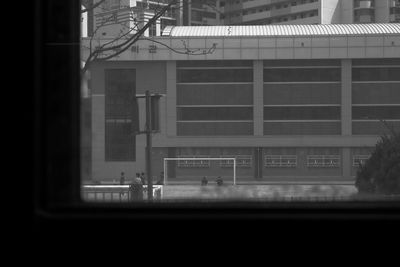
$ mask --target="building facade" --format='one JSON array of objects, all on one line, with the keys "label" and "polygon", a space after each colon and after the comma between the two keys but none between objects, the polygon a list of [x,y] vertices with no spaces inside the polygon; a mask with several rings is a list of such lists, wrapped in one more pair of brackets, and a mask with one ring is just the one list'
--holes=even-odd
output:
[{"label": "building facade", "polygon": [[[157,177],[163,169],[163,159],[169,157],[237,157],[237,183],[252,182],[256,183],[289,181],[306,182],[353,182],[359,162],[365,161],[381,135],[392,128],[400,131],[400,24],[388,24],[320,25],[292,25],[173,27],[166,30],[165,35],[156,39],[177,51],[182,50],[182,40],[193,49],[205,49],[216,44],[216,49],[212,53],[200,55],[177,53],[161,45],[148,49],[151,44],[143,40],[136,44],[138,49],[126,51],[116,59],[92,64],[91,70],[92,146],[92,180],[104,181],[115,179],[122,171],[132,178],[135,173],[145,171],[145,135],[132,138],[130,130],[132,119],[132,96],[143,95],[146,89],[162,95],[158,108],[160,132],[153,135],[152,172]],[[168,179],[172,182],[198,182],[203,175],[228,177],[232,175],[232,162],[199,161],[168,163]],[[139,101],[140,129],[144,129],[144,103]]]},{"label": "building facade", "polygon": [[[291,24],[340,24],[363,23],[400,23],[400,0],[180,0],[178,5],[168,11],[150,29],[145,32],[145,36],[159,36],[166,26],[246,25]],[[129,31],[134,27],[134,23],[128,19],[133,16],[138,20],[140,28],[154,15],[154,11],[167,4],[168,0],[157,1],[147,0],[106,0],[98,7],[84,14],[82,36],[111,37]],[[91,2],[96,3],[101,0],[84,0],[83,3]]]},{"label": "building facade", "polygon": [[183,6],[182,11],[183,20],[181,25],[186,26],[201,26],[222,25],[224,22],[223,17],[224,19],[223,9],[220,5],[221,0],[187,0],[182,2]]},{"label": "building facade", "polygon": [[[103,38],[119,36],[129,32],[134,33],[137,27],[141,28],[154,16],[155,12],[169,3],[168,0],[106,0],[94,8],[88,16],[92,16],[91,23],[94,25],[88,25],[88,28],[92,27],[92,31],[88,30],[88,36],[94,36],[97,38]],[[182,25],[182,8],[178,8],[178,6],[182,6],[182,0],[181,0],[175,5],[174,5],[164,13],[162,17],[145,32],[144,35],[148,37],[155,36],[159,36],[161,32],[166,26],[173,25]],[[102,0],[92,0],[94,5]]]},{"label": "building facade", "polygon": [[275,24],[338,24],[361,23],[391,23],[400,22],[400,0],[226,0],[222,3],[224,16],[224,20],[223,24],[227,25],[234,24],[258,25]]},{"label": "building facade", "polygon": [[[134,18],[138,21],[138,26],[142,27],[154,16],[154,12],[171,2],[168,0],[105,0],[98,6],[83,15],[83,28],[82,32],[84,37],[90,36],[103,37],[114,37],[132,30],[135,26]],[[179,0],[176,5],[173,5],[171,9],[167,10],[161,18],[145,32],[144,36],[159,36],[166,26],[177,25],[194,26],[203,25],[219,25],[224,22],[221,17],[222,13],[219,8],[220,0]],[[91,1],[95,4],[102,0],[84,0],[85,3]]]}]

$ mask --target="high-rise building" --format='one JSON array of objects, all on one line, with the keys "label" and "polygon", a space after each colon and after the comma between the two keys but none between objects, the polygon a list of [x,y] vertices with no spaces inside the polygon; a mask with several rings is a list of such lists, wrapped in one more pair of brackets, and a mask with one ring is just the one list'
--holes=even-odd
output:
[{"label": "high-rise building", "polygon": [[353,10],[352,14],[352,22],[357,23],[373,23],[400,22],[400,0],[354,0],[355,1],[348,1],[353,4],[352,8]]},{"label": "high-rise building", "polygon": [[[400,22],[400,0],[179,0],[177,4],[169,10],[153,25],[145,32],[144,36],[155,36],[160,35],[164,28],[169,25],[176,26],[182,25],[186,26],[215,25],[256,25],[279,24],[340,24],[363,23],[381,23]],[[83,34],[106,37],[118,35],[134,30],[136,23],[140,27],[146,24],[159,8],[168,4],[171,0],[104,0],[100,5],[86,13],[82,21],[88,25],[82,29]],[[102,0],[85,0],[81,2],[86,6],[91,2],[95,4]]]},{"label": "high-rise building", "polygon": [[223,24],[229,25],[232,24],[258,25],[271,24],[326,24],[359,23],[379,23],[400,22],[400,0],[223,0],[220,4],[223,10],[224,18]]},{"label": "high-rise building", "polygon": [[[96,36],[107,37],[120,35],[129,31],[134,32],[135,24],[138,24],[139,28],[144,26],[154,15],[156,11],[168,4],[171,0],[84,0],[83,3],[86,8],[91,2],[93,6],[101,1],[102,3],[84,14],[82,20],[84,25],[82,32],[83,36]],[[222,12],[220,9],[220,0],[180,0],[174,5],[153,25],[145,32],[145,36],[158,36],[164,28],[169,25],[185,25],[189,26],[204,25],[219,25],[224,22]]]},{"label": "high-rise building", "polygon": [[221,0],[184,0],[183,3],[182,15],[183,17],[182,25],[189,26],[219,25],[223,24],[224,20],[223,9],[220,8],[220,4]]},{"label": "high-rise building", "polygon": [[[400,0],[181,0],[169,10],[153,25],[145,32],[144,36],[158,36],[167,25],[177,26],[182,25],[186,26],[233,25],[256,25],[279,24],[340,24],[363,23],[383,23],[400,22]],[[147,23],[157,9],[168,4],[171,0],[105,0],[97,7],[87,13],[87,17],[82,19],[88,23],[88,27],[83,30],[89,36],[93,35],[105,37],[118,35],[133,29],[138,21],[139,27]],[[95,4],[102,0],[84,0],[85,4],[91,1]],[[136,19],[135,23],[132,19]]]},{"label": "high-rise building", "polygon": [[[96,6],[101,0],[88,0],[95,6],[87,16],[92,16],[92,21],[88,20],[88,29],[92,28],[94,30],[88,30],[88,36],[107,37],[117,36],[130,32],[134,33],[136,29],[144,26],[154,15],[161,8],[167,5],[171,1],[167,0],[104,0],[100,5]],[[182,15],[181,8],[176,7],[182,5],[182,0],[180,0],[177,5],[174,5],[165,12],[162,17],[145,32],[143,36],[155,36],[160,35],[162,29],[169,25],[182,25]]]}]

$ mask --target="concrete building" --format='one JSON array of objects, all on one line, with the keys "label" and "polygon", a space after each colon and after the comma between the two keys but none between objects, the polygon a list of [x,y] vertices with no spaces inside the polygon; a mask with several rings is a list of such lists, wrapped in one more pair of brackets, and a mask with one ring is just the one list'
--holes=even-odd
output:
[{"label": "concrete building", "polygon": [[[134,32],[135,25],[138,24],[139,28],[144,26],[154,15],[155,11],[168,4],[168,0],[107,0],[92,10],[93,22],[93,31],[92,35],[105,38],[118,36],[129,31]],[[145,32],[144,36],[155,36],[160,35],[161,31],[167,26],[172,25],[182,25],[182,15],[181,8],[177,8],[175,5],[164,14],[160,19]],[[94,4],[101,0],[93,0]],[[177,5],[182,5],[182,0]]]},{"label": "concrete building", "polygon": [[336,24],[365,23],[381,23],[400,22],[400,0],[225,0],[222,4],[225,18],[223,24],[227,25],[234,24],[258,25],[273,24]]},{"label": "concrete building", "polygon": [[[117,59],[93,63],[91,68],[92,148],[92,179],[104,181],[115,179],[123,170],[127,177],[133,177],[136,172],[145,170],[145,135],[139,135],[134,139],[130,134],[132,99],[133,95],[143,95],[146,90],[163,95],[158,106],[160,132],[153,136],[152,172],[156,177],[163,169],[163,159],[167,157],[236,157],[238,161],[237,175],[238,183],[251,182],[257,183],[290,181],[303,182],[352,182],[359,162],[365,160],[381,134],[388,131],[383,122],[400,131],[400,24],[317,25],[214,26],[180,27],[166,28],[164,35],[155,39],[178,51],[182,49],[182,40],[192,49],[206,49],[216,43],[216,50],[206,55],[190,55],[177,53],[161,45],[149,50],[150,43],[142,39],[136,44],[138,49],[125,51]],[[185,181],[197,183],[202,175],[228,177],[232,175],[231,162],[195,161],[168,164],[168,177],[171,182]],[[141,123],[140,128],[144,129],[144,103],[139,101]]]},{"label": "concrete building", "polygon": [[180,25],[187,26],[202,26],[221,25],[224,23],[223,16],[224,18],[223,10],[220,6],[221,0],[187,0],[183,2],[183,7],[181,11],[183,18],[183,23]]},{"label": "concrete building", "polygon": [[[176,26],[235,25],[257,25],[280,24],[340,24],[363,23],[387,23],[400,22],[400,0],[184,0],[180,0],[178,5],[171,9],[146,32],[144,36],[158,36],[166,26]],[[82,31],[85,36],[94,34],[98,37],[108,37],[118,35],[122,32],[126,32],[134,28],[134,22],[128,20],[130,16],[141,22],[138,26],[143,26],[154,14],[154,10],[167,4],[170,0],[106,0],[98,7],[86,14],[82,21],[87,24]],[[95,3],[101,0],[85,0],[85,2],[91,1]]]},{"label": "concrete building", "polygon": [[[98,37],[112,37],[128,31],[135,27],[135,23],[131,20],[134,18],[140,21],[139,27],[143,27],[144,24],[148,22],[150,18],[154,16],[154,12],[169,3],[169,0],[107,0],[88,14],[84,14],[83,22],[88,25],[83,26],[83,37],[90,36],[94,34]],[[166,26],[173,25],[184,25],[188,26],[193,25],[218,25],[222,23],[221,14],[219,10],[219,0],[181,0],[163,15],[150,29],[145,32],[145,36],[159,36],[161,32]],[[101,0],[92,0],[94,4]],[[92,29],[85,30],[91,25]],[[87,22],[89,16],[92,20]],[[87,30],[88,34],[85,34]]]}]

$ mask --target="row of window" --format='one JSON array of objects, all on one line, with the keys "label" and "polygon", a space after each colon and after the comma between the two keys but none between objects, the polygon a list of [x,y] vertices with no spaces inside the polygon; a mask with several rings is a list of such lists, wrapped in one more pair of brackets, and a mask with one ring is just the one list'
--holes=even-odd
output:
[{"label": "row of window", "polygon": [[[341,106],[268,106],[264,108],[264,120],[268,121],[273,120],[322,120],[326,121],[331,120],[341,120]],[[177,121],[196,121],[241,120],[253,120],[253,107],[177,107]],[[359,120],[393,119],[395,120],[400,119],[400,106],[352,106],[352,120]]]},{"label": "row of window", "polygon": [[341,80],[341,68],[295,68],[291,69],[289,68],[279,69],[275,69],[265,68],[264,71],[264,82],[332,82]]},{"label": "row of window", "polygon": [[253,84],[177,84],[177,105],[253,105]]},{"label": "row of window", "polygon": [[[234,12],[230,14],[228,12],[228,16],[239,16],[242,14],[244,15],[252,13],[269,11],[272,10],[277,10],[287,8],[293,6],[295,6],[307,4],[315,2],[318,2],[318,0],[299,0],[297,1],[288,2],[282,3],[274,3],[266,5],[255,7],[257,8],[246,9],[241,12]],[[237,4],[241,3],[239,2],[241,1],[236,1]],[[248,2],[245,0],[243,0],[243,2]]]},{"label": "row of window", "polygon": [[200,120],[253,120],[253,107],[177,107],[177,121]]},{"label": "row of window", "polygon": [[[264,68],[263,78],[264,82],[341,82],[341,68],[337,67],[325,67],[323,68]],[[177,74],[177,83],[199,83],[210,82],[214,83],[227,82],[253,82],[253,69],[244,69],[178,69]],[[400,67],[368,67],[358,68],[356,67],[352,69],[352,81],[400,81]]]},{"label": "row of window", "polygon": [[[264,167],[269,168],[295,168],[298,166],[297,155],[264,155]],[[306,163],[307,167],[314,168],[335,168],[340,167],[341,156],[337,155],[308,155]],[[185,155],[177,157],[186,158],[194,158],[189,160],[177,160],[177,168],[211,168],[211,161],[204,159],[195,160],[195,158],[207,158],[207,156],[190,156]],[[243,168],[248,168],[252,167],[252,155],[221,155],[220,158],[236,158],[236,167]],[[368,155],[354,155],[352,159],[352,166],[357,168],[360,164],[364,164],[366,160],[371,156]],[[233,160],[222,159],[218,161],[220,168],[232,168],[234,164]]]},{"label": "row of window", "polygon": [[353,68],[352,71],[352,80],[355,81],[400,81],[400,67],[389,67],[391,68],[384,67],[376,68],[372,67],[369,67],[365,68]]},{"label": "row of window", "polygon": [[[202,159],[200,160],[178,160],[177,165],[178,168],[208,168],[212,165],[210,165],[210,160],[206,160]],[[252,156],[246,155],[222,155],[221,158],[235,158],[236,160],[236,167],[243,168],[248,168],[252,166]],[[220,167],[223,168],[229,168],[233,167],[234,163],[233,160],[223,159],[222,159],[218,161]],[[189,156],[183,155],[177,157],[186,158],[206,158],[209,156],[199,156],[201,155],[194,156]]]},{"label": "row of window", "polygon": [[[291,13],[290,15],[276,16],[257,20],[253,20],[244,22],[241,23],[244,25],[248,24],[255,25],[266,25],[276,23],[285,22],[293,20],[303,19],[305,18],[318,16],[318,10],[312,10],[310,11],[303,12],[297,13]],[[250,13],[244,12],[243,11],[243,15],[246,15]],[[237,16],[241,16],[241,13],[238,13]],[[318,23],[313,23],[316,24]]]},{"label": "row of window", "polygon": [[[253,121],[224,121],[193,121],[177,122],[176,126],[177,136],[254,136],[254,128]],[[280,121],[267,121],[263,123],[263,135],[287,136],[324,135],[341,135],[341,122],[332,120],[322,121],[311,120],[287,121],[284,120]],[[360,120],[362,121],[353,120],[352,125],[352,135],[375,135],[390,134],[391,128],[395,131],[400,131],[400,120],[390,120],[380,121],[377,119],[373,120]]]},{"label": "row of window", "polygon": [[[279,60],[263,60],[263,64],[265,68],[280,67],[326,67],[341,67],[341,59],[298,59],[294,60],[290,59],[281,59]],[[253,68],[253,60],[185,60],[183,61],[177,61],[176,65],[178,69],[191,68],[227,68],[238,67]],[[396,67],[400,66],[400,59],[393,58],[377,59],[372,58],[370,59],[352,59],[352,65],[355,67],[366,67],[370,68],[373,66],[383,66],[381,67],[390,66]]]},{"label": "row of window", "polygon": [[253,82],[253,69],[210,69],[212,70],[204,69],[200,70],[196,69],[180,69],[177,73],[177,82],[183,83],[206,82]]},{"label": "row of window", "polygon": [[207,18],[216,19],[216,13],[207,11],[202,11],[192,10],[191,15],[192,15],[191,19],[195,21],[201,21],[204,19],[202,18]]},{"label": "row of window", "polygon": [[341,109],[340,106],[325,106],[321,107],[317,106],[304,106],[298,107],[286,106],[284,107],[264,107],[264,120],[340,120]]},{"label": "row of window", "polygon": [[374,0],[354,0],[354,4],[353,6],[354,8],[363,7],[374,7],[375,5]]}]

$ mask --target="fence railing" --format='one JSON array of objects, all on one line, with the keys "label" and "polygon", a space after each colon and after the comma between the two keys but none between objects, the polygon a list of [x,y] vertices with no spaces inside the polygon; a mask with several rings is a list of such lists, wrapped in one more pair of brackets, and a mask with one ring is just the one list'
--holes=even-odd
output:
[{"label": "fence railing", "polygon": [[[130,185],[83,185],[81,190],[82,194],[82,199],[85,201],[113,202],[129,202],[133,200],[132,193],[130,189]],[[153,185],[153,200],[161,200],[163,196],[163,185]],[[143,200],[147,200],[147,185],[143,185]]]}]

